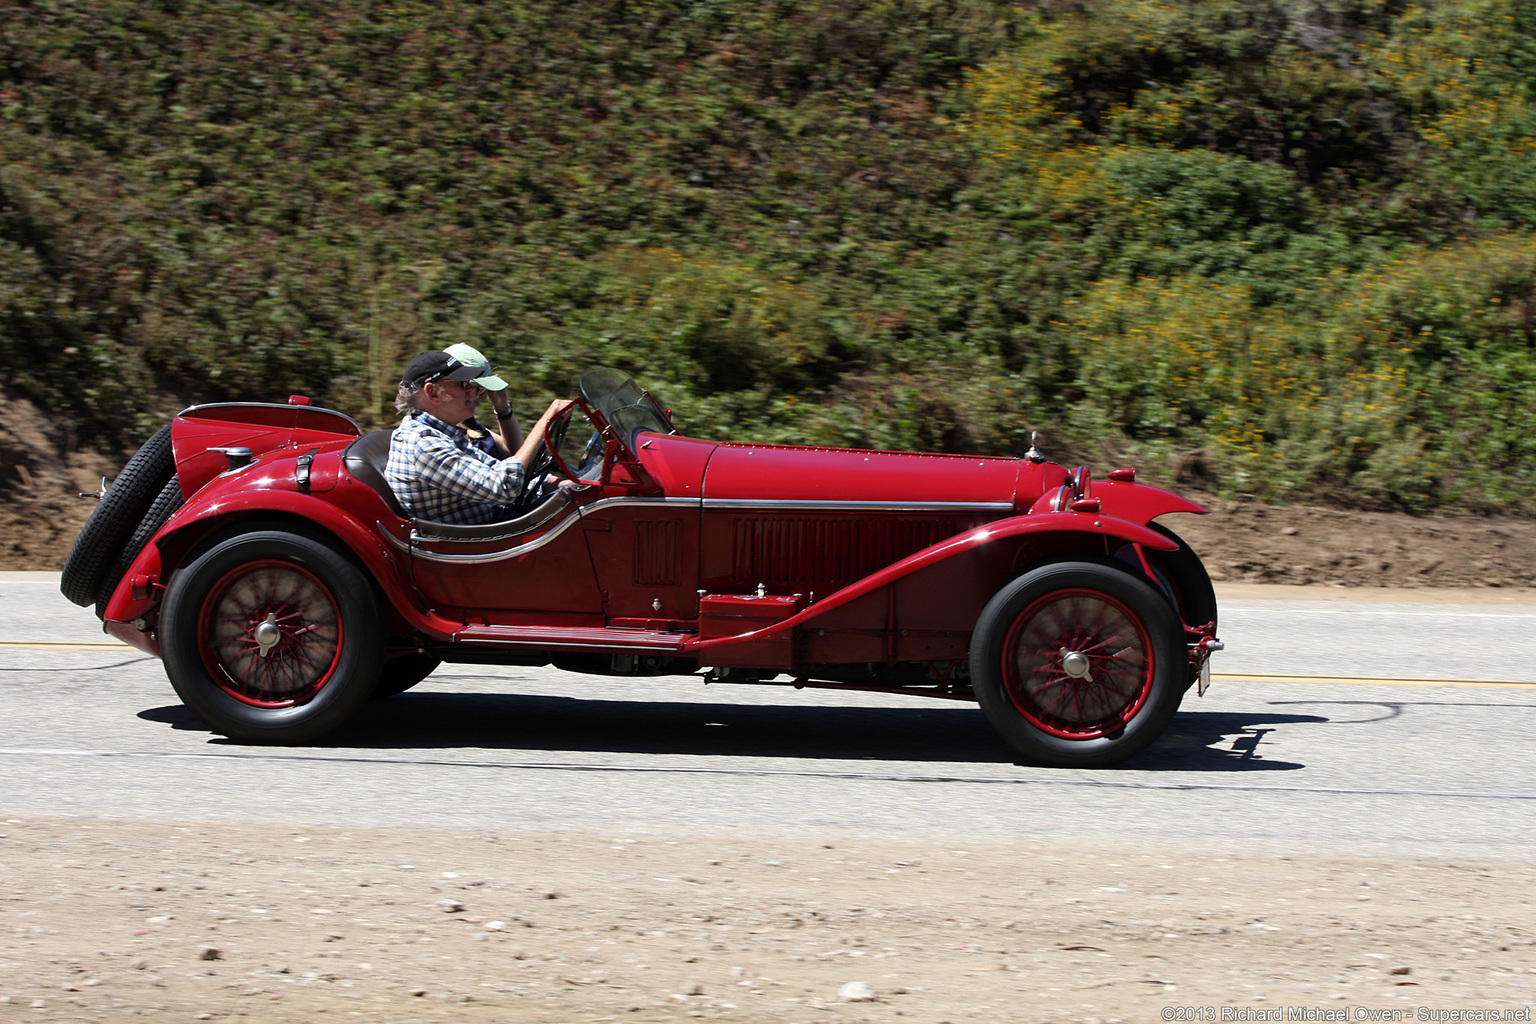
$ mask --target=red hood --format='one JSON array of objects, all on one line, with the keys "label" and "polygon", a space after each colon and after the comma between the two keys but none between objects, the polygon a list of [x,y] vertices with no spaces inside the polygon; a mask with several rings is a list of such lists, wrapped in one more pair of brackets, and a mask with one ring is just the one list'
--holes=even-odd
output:
[{"label": "red hood", "polygon": [[914,504],[938,502],[1027,507],[1042,488],[1042,466],[1015,459],[775,445],[720,444],[710,458],[704,480],[703,497],[707,503],[737,501],[824,501]]}]

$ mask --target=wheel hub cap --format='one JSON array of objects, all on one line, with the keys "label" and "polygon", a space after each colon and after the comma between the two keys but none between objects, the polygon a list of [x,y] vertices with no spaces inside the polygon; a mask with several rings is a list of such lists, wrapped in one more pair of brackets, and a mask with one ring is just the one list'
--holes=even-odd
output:
[{"label": "wheel hub cap", "polygon": [[1087,655],[1078,651],[1072,651],[1064,647],[1059,650],[1062,661],[1062,668],[1066,675],[1072,678],[1092,682],[1091,663]]},{"label": "wheel hub cap", "polygon": [[282,638],[282,632],[276,621],[277,617],[275,612],[269,612],[267,618],[256,626],[253,631],[253,638],[258,645],[258,656],[265,658],[271,650]]}]

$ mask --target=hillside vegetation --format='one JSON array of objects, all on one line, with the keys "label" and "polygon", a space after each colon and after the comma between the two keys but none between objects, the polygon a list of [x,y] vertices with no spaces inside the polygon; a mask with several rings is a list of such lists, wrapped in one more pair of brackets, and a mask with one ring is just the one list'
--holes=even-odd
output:
[{"label": "hillside vegetation", "polygon": [[1532,510],[1536,486],[1536,1],[1237,0],[1005,3],[982,0],[632,0],[364,2],[0,0],[0,358],[10,387],[76,419],[105,445],[139,440],[165,412],[156,397],[278,400],[298,391],[380,426],[405,358],[424,348],[469,341],[516,377],[528,415],[587,366],[631,370],[698,436],[1019,453],[1038,429],[1049,452],[1143,464],[1165,479],[1274,500],[1317,498],[1376,508]]}]

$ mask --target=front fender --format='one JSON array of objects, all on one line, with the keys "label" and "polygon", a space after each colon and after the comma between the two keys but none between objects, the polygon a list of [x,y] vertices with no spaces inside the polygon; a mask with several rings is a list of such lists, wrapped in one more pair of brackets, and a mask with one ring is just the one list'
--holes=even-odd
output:
[{"label": "front fender", "polygon": [[1145,525],[1162,515],[1177,512],[1208,514],[1207,509],[1174,493],[1153,486],[1110,478],[1106,481],[1093,481],[1091,496],[1100,500],[1103,514],[1133,523]]},{"label": "front fender", "polygon": [[693,640],[684,646],[689,653],[698,653],[734,646],[782,639],[789,631],[807,624],[884,587],[889,586],[915,573],[979,548],[1012,538],[1030,535],[1075,535],[1137,544],[1157,550],[1174,551],[1179,546],[1165,535],[1138,524],[1106,515],[1071,512],[1046,512],[1029,514],[993,522],[957,535],[907,557],[838,591],[781,621],[752,632],[733,636]]}]

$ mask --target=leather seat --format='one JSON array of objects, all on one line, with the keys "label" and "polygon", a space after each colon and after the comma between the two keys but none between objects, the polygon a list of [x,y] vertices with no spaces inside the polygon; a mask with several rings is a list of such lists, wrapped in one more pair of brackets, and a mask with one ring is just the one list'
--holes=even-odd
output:
[{"label": "leather seat", "polygon": [[388,484],[385,474],[393,431],[392,429],[381,429],[364,434],[346,447],[342,454],[342,461],[349,474],[356,480],[378,492],[392,512],[400,519],[407,520],[411,518],[401,505]]},{"label": "leather seat", "polygon": [[539,526],[563,512],[573,501],[569,492],[562,488],[538,505],[515,518],[474,526],[440,523],[424,520],[413,520],[400,503],[387,482],[385,474],[393,430],[383,429],[364,434],[345,448],[342,454],[343,464],[353,478],[375,490],[398,518],[412,522],[417,533],[424,539],[459,541],[489,541],[510,538]]}]

